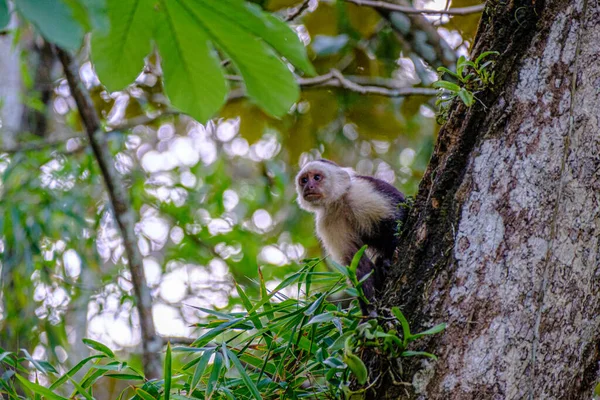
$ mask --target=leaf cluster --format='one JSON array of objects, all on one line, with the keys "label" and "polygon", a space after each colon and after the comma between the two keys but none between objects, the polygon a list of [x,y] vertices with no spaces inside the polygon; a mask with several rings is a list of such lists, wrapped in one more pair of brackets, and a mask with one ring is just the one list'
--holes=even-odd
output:
[{"label": "leaf cluster", "polygon": [[495,71],[491,71],[496,61],[492,60],[488,60],[488,57],[500,54],[496,51],[489,51],[481,54],[474,61],[468,60],[465,56],[461,56],[457,62],[456,73],[445,67],[439,67],[438,72],[440,76],[439,80],[433,83],[433,87],[441,89],[436,102],[436,106],[440,107],[440,115],[443,115],[444,110],[446,111],[451,101],[458,97],[466,106],[470,107],[474,104],[475,98],[475,94],[494,84]]},{"label": "leaf cluster", "polygon": [[[407,320],[398,308],[393,309],[389,325],[394,327],[387,330],[374,319],[365,321],[356,298],[346,298],[349,292],[361,294],[360,287],[350,287],[347,282],[352,276],[351,265],[346,271],[314,272],[321,259],[306,260],[301,269],[287,278],[270,292],[260,276],[260,297],[253,302],[242,287],[236,284],[236,290],[246,311],[227,313],[201,308],[210,317],[198,326],[203,332],[191,346],[166,346],[163,380],[145,381],[142,372],[116,359],[114,352],[104,345],[89,339],[84,340],[85,344],[99,353],[83,360],[67,372],[57,377],[57,370],[45,361],[35,360],[25,352],[25,358],[0,349],[0,364],[6,371],[0,380],[0,391],[10,399],[20,399],[16,385],[37,396],[60,400],[68,382],[72,385],[70,397],[79,396],[93,400],[93,384],[103,377],[131,381],[132,385],[122,392],[118,398],[145,399],[230,399],[297,398],[335,399],[346,398],[365,390],[352,391],[349,387],[363,386],[374,382],[361,358],[365,349],[370,348],[390,359],[415,356],[436,357],[426,352],[409,350],[409,344],[422,337],[443,332],[445,323],[416,334],[412,334]],[[22,365],[28,361],[36,372],[46,375],[51,383],[48,388],[28,379],[31,371]],[[82,378],[75,381],[74,376],[88,364],[88,370]],[[357,264],[365,249],[361,249],[352,264]]]}]

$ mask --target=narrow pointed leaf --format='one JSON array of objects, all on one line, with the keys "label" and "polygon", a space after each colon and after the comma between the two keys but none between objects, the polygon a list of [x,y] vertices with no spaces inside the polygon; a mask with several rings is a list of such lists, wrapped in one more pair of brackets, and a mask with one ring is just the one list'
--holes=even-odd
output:
[{"label": "narrow pointed leaf", "polygon": [[169,400],[170,396],[171,383],[172,373],[172,359],[171,346],[169,341],[167,344],[165,359],[164,364],[164,400]]},{"label": "narrow pointed leaf", "polygon": [[247,373],[244,367],[240,361],[237,357],[234,352],[233,352],[227,348],[226,349],[229,358],[238,371],[247,388],[249,389],[253,397],[258,400],[261,400],[262,398],[258,389],[254,382]]},{"label": "narrow pointed leaf", "polygon": [[87,338],[85,338],[81,341],[89,347],[102,353],[111,358],[115,358],[115,355],[112,350],[105,345],[101,343],[94,340]]},{"label": "narrow pointed leaf", "polygon": [[35,394],[41,395],[51,400],[67,400],[67,399],[54,393],[49,389],[38,384],[30,381],[20,375],[16,374],[16,378],[20,381],[22,385],[31,391]]}]

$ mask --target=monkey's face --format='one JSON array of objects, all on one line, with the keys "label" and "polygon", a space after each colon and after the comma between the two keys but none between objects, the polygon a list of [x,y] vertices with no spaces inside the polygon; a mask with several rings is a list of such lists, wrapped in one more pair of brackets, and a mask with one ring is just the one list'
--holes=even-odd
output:
[{"label": "monkey's face", "polygon": [[315,169],[310,169],[299,175],[297,179],[297,185],[299,193],[304,200],[314,205],[318,205],[326,196],[325,184],[327,177],[323,171]]}]

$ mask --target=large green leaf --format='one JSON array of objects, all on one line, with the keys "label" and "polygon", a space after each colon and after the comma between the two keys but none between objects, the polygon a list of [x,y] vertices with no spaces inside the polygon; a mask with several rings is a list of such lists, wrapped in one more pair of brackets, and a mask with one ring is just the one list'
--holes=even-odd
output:
[{"label": "large green leaf", "polygon": [[210,7],[222,17],[230,20],[238,24],[251,33],[261,38],[280,54],[298,68],[311,75],[315,74],[314,68],[306,56],[306,52],[303,44],[299,39],[296,33],[283,21],[271,14],[263,12],[258,5],[240,0],[224,0],[217,2],[204,0],[203,4]]},{"label": "large green leaf", "polygon": [[208,34],[197,24],[195,20],[177,1],[171,0],[161,2],[163,11],[156,33],[156,38],[162,62],[166,93],[174,105],[200,121],[204,121],[212,117],[225,102],[227,94],[227,84],[216,53],[211,44]]},{"label": "large green leaf", "polygon": [[111,31],[105,35],[94,32],[92,43],[92,56],[100,79],[110,91],[121,89],[133,81],[142,68],[144,58],[150,51],[151,38],[156,41],[161,58],[164,74],[165,90],[173,105],[201,121],[205,121],[216,113],[226,100],[227,83],[214,46],[227,55],[242,76],[248,96],[269,114],[279,117],[286,113],[299,96],[299,90],[293,74],[282,57],[307,74],[314,74],[314,69],[308,59],[303,45],[293,30],[280,20],[256,6],[241,0],[160,0],[158,8],[155,0],[107,0]]},{"label": "large green leaf", "polygon": [[253,35],[243,27],[240,20],[231,19],[223,14],[221,8],[223,3],[193,0],[175,0],[185,6],[189,12],[193,14],[197,21],[209,34],[216,45],[228,55],[242,76],[249,96],[262,108],[271,115],[279,117],[284,115],[299,96],[299,90],[292,73],[287,66],[263,40]]},{"label": "large green leaf", "polygon": [[1,29],[5,28],[8,24],[10,20],[10,16],[6,1],[4,0],[0,0],[0,29]]},{"label": "large green leaf", "polygon": [[69,50],[74,50],[78,49],[82,42],[83,36],[85,32],[79,22],[74,18],[73,11],[64,0],[16,0],[15,3],[16,8],[42,35],[47,40]]},{"label": "large green leaf", "polygon": [[107,0],[107,12],[110,25],[110,30],[105,34],[95,30],[92,39],[92,50],[91,55],[99,78],[109,91],[120,90],[132,82],[142,71],[144,64],[144,58],[151,52],[151,41],[157,16],[153,0]]}]

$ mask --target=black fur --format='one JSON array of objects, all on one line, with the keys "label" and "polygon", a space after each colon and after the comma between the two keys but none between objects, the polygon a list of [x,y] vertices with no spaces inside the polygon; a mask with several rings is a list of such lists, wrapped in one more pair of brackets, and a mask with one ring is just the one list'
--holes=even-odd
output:
[{"label": "black fur", "polygon": [[364,283],[363,288],[367,297],[373,299],[375,290],[381,289],[385,276],[385,272],[391,261],[398,243],[398,221],[404,222],[407,213],[403,204],[405,201],[404,195],[392,185],[382,180],[368,176],[355,176],[358,178],[368,181],[376,191],[385,195],[394,204],[396,211],[393,217],[382,220],[374,233],[367,235],[363,235],[360,240],[379,255],[375,265],[365,257],[361,260],[357,272],[359,279],[374,269],[373,279]]}]

